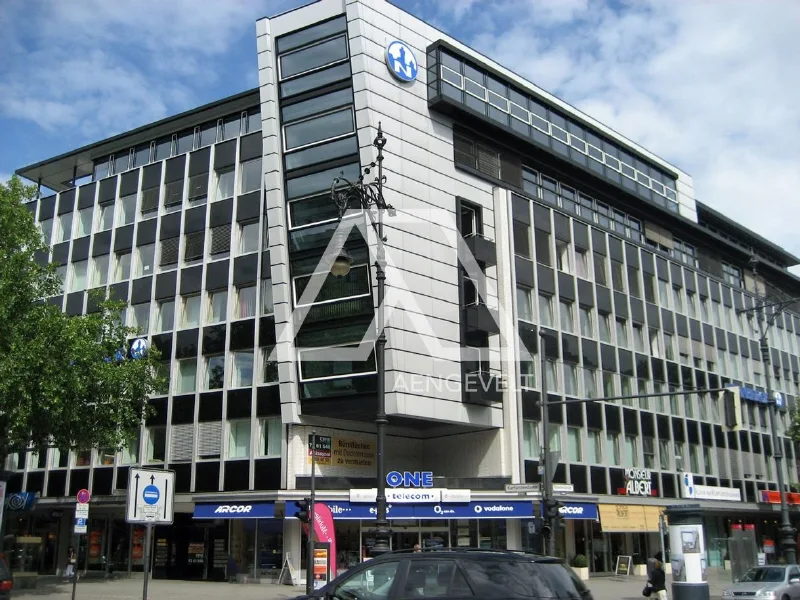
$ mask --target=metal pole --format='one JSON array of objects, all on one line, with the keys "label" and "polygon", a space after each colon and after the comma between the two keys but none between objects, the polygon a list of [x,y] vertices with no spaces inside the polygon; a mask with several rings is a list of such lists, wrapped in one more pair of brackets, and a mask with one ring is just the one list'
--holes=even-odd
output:
[{"label": "metal pole", "polygon": [[[542,434],[542,455],[541,460],[543,477],[541,501],[546,510],[553,496],[552,487],[552,476],[550,472],[549,457],[550,452],[549,441],[550,428],[549,417],[549,408],[547,398],[548,394],[546,376],[546,365],[545,338],[540,329],[539,333],[540,339],[539,351],[541,366],[541,382]],[[550,529],[548,539],[547,554],[555,557],[555,522],[546,515],[546,520]]]},{"label": "metal pole", "polygon": [[[387,423],[385,389],[385,348],[387,340],[384,330],[385,310],[384,304],[385,290],[385,256],[383,222],[383,209],[379,206],[377,212],[377,259],[375,263],[377,286],[377,322],[378,336],[376,342],[377,392],[377,409],[375,422],[377,431],[376,467],[377,487],[376,505],[377,510],[376,529],[376,540],[372,551],[373,557],[390,551],[389,541],[390,536],[389,525],[387,518],[385,468],[385,430]],[[374,143],[378,149],[377,157],[379,196],[382,200],[382,184],[383,180],[382,165],[383,158],[382,149],[385,141],[380,132]]]},{"label": "metal pole", "polygon": [[783,444],[778,438],[776,422],[776,405],[773,395],[770,367],[770,355],[768,343],[768,334],[764,324],[764,306],[757,311],[757,318],[759,330],[761,355],[766,381],[767,395],[769,407],[770,423],[773,455],[777,472],[777,478],[780,495],[781,515],[780,540],[782,552],[787,564],[792,565],[796,564],[796,548],[795,531],[791,524],[788,509],[783,468]]},{"label": "metal pole", "polygon": [[662,562],[666,561],[667,557],[665,548],[664,537],[666,525],[664,514],[660,512],[659,517],[659,535],[660,547]]},{"label": "metal pole", "polygon": [[[78,560],[80,548],[81,538],[82,536],[78,533],[75,553],[75,563],[73,571],[72,586],[72,600],[76,600],[76,590],[78,578],[78,571],[79,567]],[[71,559],[68,555],[68,561]]]},{"label": "metal pole", "polygon": [[147,524],[146,527],[145,541],[143,551],[143,600],[148,600],[148,589],[150,565],[150,548],[152,532],[152,525]]},{"label": "metal pole", "polygon": [[313,573],[314,565],[314,527],[315,513],[314,508],[316,488],[315,480],[316,460],[316,436],[315,431],[312,431],[311,455],[311,490],[309,506],[309,521],[308,526],[306,568],[307,573],[306,580],[306,591],[307,595],[312,595],[314,588],[314,577]]}]

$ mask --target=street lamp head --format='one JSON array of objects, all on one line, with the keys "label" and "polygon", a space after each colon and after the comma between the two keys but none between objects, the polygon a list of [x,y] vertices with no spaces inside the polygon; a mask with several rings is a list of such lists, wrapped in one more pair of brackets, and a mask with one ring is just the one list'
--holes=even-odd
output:
[{"label": "street lamp head", "polygon": [[386,144],[387,142],[386,138],[383,136],[381,124],[379,121],[377,135],[373,143],[374,145],[380,152]]},{"label": "street lamp head", "polygon": [[352,257],[347,252],[345,248],[343,247],[336,258],[330,269],[331,274],[337,277],[342,277],[348,275],[353,261]]}]

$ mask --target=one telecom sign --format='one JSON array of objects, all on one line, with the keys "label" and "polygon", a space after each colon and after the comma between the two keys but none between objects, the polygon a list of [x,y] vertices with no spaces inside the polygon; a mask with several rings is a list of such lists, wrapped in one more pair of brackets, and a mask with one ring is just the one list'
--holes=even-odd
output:
[{"label": "one telecom sign", "polygon": [[173,520],[175,479],[174,471],[149,469],[140,469],[132,468],[129,473],[126,518],[127,523],[150,524],[171,524]]}]

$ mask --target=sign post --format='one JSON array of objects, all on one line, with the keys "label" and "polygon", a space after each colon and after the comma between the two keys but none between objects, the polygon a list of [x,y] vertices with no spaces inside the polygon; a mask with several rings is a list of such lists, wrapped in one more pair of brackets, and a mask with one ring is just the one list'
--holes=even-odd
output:
[{"label": "sign post", "polygon": [[150,551],[152,540],[152,527],[157,524],[173,524],[175,477],[174,471],[132,468],[129,472],[129,478],[126,511],[126,522],[132,524],[143,524],[145,528],[145,542],[143,554],[143,600],[147,600],[148,596],[149,573],[151,560]]},{"label": "sign post", "polygon": [[[89,502],[91,498],[91,493],[86,489],[80,489],[76,496],[76,500],[73,532],[77,535],[77,547],[80,548],[81,536],[87,533],[87,527],[89,512]],[[73,570],[72,593],[72,600],[75,600],[78,577],[77,552],[76,554],[76,562]],[[71,560],[70,556],[67,560]]]}]

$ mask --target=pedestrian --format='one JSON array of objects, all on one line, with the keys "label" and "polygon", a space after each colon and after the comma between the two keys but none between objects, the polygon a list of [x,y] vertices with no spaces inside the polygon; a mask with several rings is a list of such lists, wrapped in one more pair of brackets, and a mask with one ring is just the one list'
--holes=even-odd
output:
[{"label": "pedestrian", "polygon": [[663,556],[661,551],[658,551],[655,555],[647,560],[647,575],[648,579],[650,579],[655,563],[659,561],[663,561]]},{"label": "pedestrian", "polygon": [[656,559],[652,573],[648,580],[654,598],[658,600],[668,600],[666,589],[666,577],[663,568],[663,564],[660,560]]},{"label": "pedestrian", "polygon": [[421,552],[421,549],[419,544],[414,544],[413,548],[413,552]]},{"label": "pedestrian", "polygon": [[75,574],[75,569],[77,561],[75,551],[73,546],[69,546],[67,554],[67,563],[65,571],[65,576],[70,580]]}]

